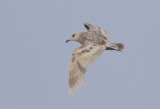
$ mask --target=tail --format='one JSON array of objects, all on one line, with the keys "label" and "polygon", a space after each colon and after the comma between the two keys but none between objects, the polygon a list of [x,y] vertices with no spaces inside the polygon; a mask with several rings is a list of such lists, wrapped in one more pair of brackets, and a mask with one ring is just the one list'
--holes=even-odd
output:
[{"label": "tail", "polygon": [[123,51],[124,49],[124,44],[120,43],[111,43],[109,47],[106,47],[106,50],[112,50]]}]

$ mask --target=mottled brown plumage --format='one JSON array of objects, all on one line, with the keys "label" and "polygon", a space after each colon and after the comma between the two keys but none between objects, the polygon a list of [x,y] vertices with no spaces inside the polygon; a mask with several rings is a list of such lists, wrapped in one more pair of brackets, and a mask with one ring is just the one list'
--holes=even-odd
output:
[{"label": "mottled brown plumage", "polygon": [[108,41],[109,33],[105,30],[93,25],[88,23],[84,23],[84,25],[88,31],[86,32],[80,32],[73,34],[71,38],[65,42],[74,41],[76,41],[83,45],[81,46],[75,50],[74,51],[72,55],[72,59],[69,72],[69,90],[70,94],[74,94],[85,82],[84,75],[86,71],[89,66],[90,65],[102,54],[104,50],[114,50],[121,51],[124,49],[124,45],[121,43],[111,43]]}]

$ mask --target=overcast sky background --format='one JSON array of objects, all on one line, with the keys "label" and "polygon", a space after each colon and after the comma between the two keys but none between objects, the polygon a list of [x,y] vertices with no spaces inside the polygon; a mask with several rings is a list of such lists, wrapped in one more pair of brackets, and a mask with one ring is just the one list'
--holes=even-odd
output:
[{"label": "overcast sky background", "polygon": [[[160,0],[78,0],[80,1],[72,0],[1,0],[0,3],[0,82],[0,109],[160,109],[160,29]],[[70,96],[68,89],[68,74],[72,53],[74,49],[78,48],[81,45],[75,42],[65,43],[66,40],[70,38],[73,33],[78,32],[86,31],[83,25],[84,22],[91,23],[100,27],[104,28],[110,32],[109,42],[123,42],[125,45],[125,52],[109,51],[105,51],[88,69],[85,76],[86,83],[75,96]]]}]

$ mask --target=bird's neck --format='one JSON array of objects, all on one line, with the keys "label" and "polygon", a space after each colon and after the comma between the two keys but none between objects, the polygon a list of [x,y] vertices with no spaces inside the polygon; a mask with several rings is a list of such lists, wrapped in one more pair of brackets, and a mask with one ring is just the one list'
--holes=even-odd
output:
[{"label": "bird's neck", "polygon": [[84,42],[85,36],[85,32],[81,32],[77,41],[78,42],[81,44],[85,43]]}]

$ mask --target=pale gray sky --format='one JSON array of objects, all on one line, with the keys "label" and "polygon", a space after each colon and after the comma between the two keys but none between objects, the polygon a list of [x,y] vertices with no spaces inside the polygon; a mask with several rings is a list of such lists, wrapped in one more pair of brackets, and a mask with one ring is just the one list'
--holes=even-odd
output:
[{"label": "pale gray sky", "polygon": [[[1,52],[0,57],[0,109],[81,109],[160,109],[160,48],[159,50],[160,42],[160,0],[86,0],[14,0],[0,0],[0,48]],[[106,51],[90,66],[85,75],[86,83],[75,96],[70,96],[68,90],[68,74],[72,52],[76,48],[80,47],[80,44],[73,42],[65,44],[65,42],[74,32],[86,31],[83,25],[84,21],[101,27],[109,31],[110,35],[109,42],[123,42],[125,45],[125,52],[110,51]]]}]

